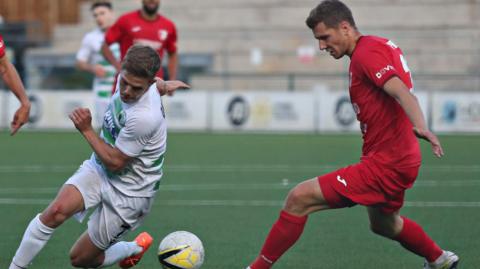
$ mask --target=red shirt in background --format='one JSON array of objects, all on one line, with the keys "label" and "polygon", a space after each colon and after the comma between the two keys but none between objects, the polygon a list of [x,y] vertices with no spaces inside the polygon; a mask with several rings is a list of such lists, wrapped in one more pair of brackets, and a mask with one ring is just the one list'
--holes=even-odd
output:
[{"label": "red shirt in background", "polygon": [[[120,43],[121,59],[123,59],[128,49],[135,44],[141,44],[150,46],[157,51],[161,59],[163,58],[164,52],[173,53],[177,51],[177,32],[174,23],[164,16],[158,15],[156,20],[152,21],[145,20],[141,15],[141,11],[133,11],[122,16],[116,21],[114,25],[109,28],[105,35],[105,40],[107,44]],[[163,72],[161,68],[157,74],[158,77],[163,78]]]}]

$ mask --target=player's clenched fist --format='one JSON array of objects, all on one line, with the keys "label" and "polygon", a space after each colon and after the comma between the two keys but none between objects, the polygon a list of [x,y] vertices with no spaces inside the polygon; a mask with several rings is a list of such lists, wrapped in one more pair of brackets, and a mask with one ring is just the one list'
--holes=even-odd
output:
[{"label": "player's clenched fist", "polygon": [[76,109],[70,113],[69,117],[72,121],[77,129],[81,132],[88,131],[86,130],[92,129],[92,127],[91,123],[92,119],[90,111],[88,108],[78,108]]}]

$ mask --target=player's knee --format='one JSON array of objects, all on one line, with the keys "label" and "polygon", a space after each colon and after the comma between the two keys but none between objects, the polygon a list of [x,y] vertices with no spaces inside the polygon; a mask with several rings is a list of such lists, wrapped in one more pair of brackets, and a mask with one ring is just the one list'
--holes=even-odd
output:
[{"label": "player's knee", "polygon": [[63,223],[68,217],[68,215],[64,212],[64,208],[60,203],[54,202],[42,215],[42,217],[45,221],[47,226],[52,227],[56,227]]},{"label": "player's knee", "polygon": [[289,193],[286,200],[284,208],[286,210],[293,213],[297,213],[303,214],[306,209],[305,199],[305,195],[302,190],[298,188],[293,188]]},{"label": "player's knee", "polygon": [[391,225],[387,225],[375,223],[371,223],[370,226],[371,231],[376,234],[381,236],[389,238],[393,238],[396,234],[395,235],[395,230],[393,226]]},{"label": "player's knee", "polygon": [[72,253],[70,253],[70,262],[72,266],[72,267],[79,268],[86,268],[87,266],[84,259],[79,255]]}]

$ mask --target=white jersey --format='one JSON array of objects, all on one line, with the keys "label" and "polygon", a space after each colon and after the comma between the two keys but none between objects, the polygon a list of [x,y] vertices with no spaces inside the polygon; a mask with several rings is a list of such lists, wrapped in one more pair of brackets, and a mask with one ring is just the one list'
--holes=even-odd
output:
[{"label": "white jersey", "polygon": [[99,158],[93,152],[91,159],[96,161],[96,163],[102,167],[114,188],[127,196],[140,197],[152,197],[158,188],[162,173],[163,160],[166,149],[166,144],[167,130],[165,117],[160,95],[154,83],[139,100],[132,104],[123,103],[120,97],[119,90],[112,96],[109,107],[105,113],[101,136],[104,141],[118,149],[125,154],[133,158],[131,162],[121,171],[116,173],[110,171],[103,166]]},{"label": "white jersey", "polygon": [[[101,47],[104,41],[104,33],[99,27],[84,35],[81,46],[76,56],[76,60],[87,62],[92,65],[100,65],[106,70],[106,77],[94,77],[93,88],[96,98],[109,100],[115,78],[116,72],[115,68],[104,58],[101,52]],[[116,58],[120,60],[120,51],[118,43],[113,43],[110,48]]]}]

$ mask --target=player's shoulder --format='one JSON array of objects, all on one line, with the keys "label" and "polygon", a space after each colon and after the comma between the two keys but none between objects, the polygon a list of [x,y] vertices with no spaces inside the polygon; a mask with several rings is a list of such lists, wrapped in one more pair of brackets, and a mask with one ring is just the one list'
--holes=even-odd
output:
[{"label": "player's shoulder", "polygon": [[375,36],[362,36],[360,40],[357,43],[352,59],[352,61],[357,60],[365,60],[365,59],[369,60],[374,55],[387,55],[391,53],[395,46],[389,39],[381,37]]},{"label": "player's shoulder", "polygon": [[159,18],[159,20],[162,24],[167,25],[171,27],[175,27],[175,23],[170,19],[167,17],[163,15],[160,15]]},{"label": "player's shoulder", "polygon": [[100,37],[103,36],[102,32],[97,28],[95,28],[85,34],[83,39],[86,41],[91,40],[97,39],[100,35]]}]

